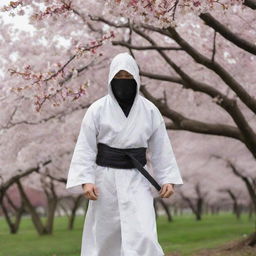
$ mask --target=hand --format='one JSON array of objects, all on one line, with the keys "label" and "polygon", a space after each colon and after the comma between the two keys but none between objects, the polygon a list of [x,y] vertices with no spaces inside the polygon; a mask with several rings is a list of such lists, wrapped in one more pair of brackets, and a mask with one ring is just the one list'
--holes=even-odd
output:
[{"label": "hand", "polygon": [[160,191],[159,191],[161,198],[169,198],[174,192],[174,184],[168,183],[166,184],[165,184],[162,186]]},{"label": "hand", "polygon": [[97,200],[98,198],[99,193],[98,188],[94,185],[96,184],[90,183],[84,183],[86,184],[82,184],[82,187],[84,191],[84,195],[87,199],[92,200]]}]

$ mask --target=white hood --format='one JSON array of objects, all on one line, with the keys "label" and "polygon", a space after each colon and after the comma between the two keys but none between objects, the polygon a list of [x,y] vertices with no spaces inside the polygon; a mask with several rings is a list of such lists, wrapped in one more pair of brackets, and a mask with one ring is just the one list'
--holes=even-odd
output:
[{"label": "white hood", "polygon": [[137,83],[137,88],[136,95],[134,99],[133,106],[136,105],[137,100],[138,98],[140,87],[140,82],[139,69],[137,64],[134,58],[127,52],[123,52],[116,55],[112,60],[110,65],[108,81],[108,93],[116,104],[119,105],[113,93],[111,86],[111,81],[114,77],[120,70],[124,70],[132,74]]}]

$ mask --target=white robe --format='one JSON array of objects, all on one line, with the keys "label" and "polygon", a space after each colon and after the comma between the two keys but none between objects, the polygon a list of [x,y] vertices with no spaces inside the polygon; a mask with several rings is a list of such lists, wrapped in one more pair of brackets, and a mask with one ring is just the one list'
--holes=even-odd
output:
[{"label": "white robe", "polygon": [[[151,102],[139,94],[140,82],[139,71],[136,61],[129,53],[120,53],[113,58],[110,67],[108,81],[108,94],[92,103],[85,113],[69,169],[66,187],[71,193],[83,193],[81,185],[85,183],[94,183],[99,190],[98,200],[90,200],[85,218],[81,249],[81,256],[163,256],[164,253],[158,241],[155,214],[153,203],[152,185],[136,168],[128,169],[122,169],[98,166],[95,162],[97,153],[97,143],[102,142],[112,147],[123,148],[146,147],[150,155],[150,159],[153,170],[153,176],[160,186],[167,183],[182,185],[183,183],[166,129],[164,120],[158,108]],[[111,88],[110,82],[119,70],[125,70],[132,74],[137,83],[137,91],[133,105],[127,118],[115,98]],[[143,167],[148,171],[148,164]]]}]

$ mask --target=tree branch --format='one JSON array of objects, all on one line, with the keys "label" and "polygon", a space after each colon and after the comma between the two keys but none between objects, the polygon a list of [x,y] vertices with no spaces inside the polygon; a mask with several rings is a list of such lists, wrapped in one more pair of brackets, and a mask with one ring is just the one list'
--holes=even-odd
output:
[{"label": "tree branch", "polygon": [[230,29],[222,24],[209,13],[201,13],[199,16],[205,23],[219,33],[225,38],[236,45],[237,46],[246,51],[255,55],[256,55],[256,45],[246,40],[238,35],[234,34]]},{"label": "tree branch", "polygon": [[[184,81],[184,83],[187,88],[191,88],[196,91],[204,92],[213,98],[217,98],[218,99],[216,103],[220,105],[224,109],[228,112],[235,122],[242,133],[245,139],[245,144],[252,154],[256,157],[256,135],[251,127],[238,107],[236,101],[228,98],[216,89],[204,83],[199,82],[195,80],[188,75],[180,68],[162,51],[158,50],[159,53],[166,61],[181,77]],[[135,28],[133,28],[136,33],[140,35],[147,40],[153,45],[157,44],[147,35],[143,32]]]},{"label": "tree branch", "polygon": [[254,10],[256,10],[256,1],[254,0],[245,0],[243,4],[248,7]]},{"label": "tree branch", "polygon": [[[15,175],[13,176],[8,180],[4,183],[0,184],[0,198],[4,195],[5,191],[11,186],[23,177],[27,176],[34,172],[38,172],[40,170],[40,166],[38,164],[38,166],[30,168],[20,174]],[[48,160],[44,162],[43,161],[42,166],[48,165],[47,164],[51,163],[52,160]]]},{"label": "tree branch", "polygon": [[[174,28],[170,27],[163,29],[158,28],[148,25],[143,24],[142,27],[151,31],[154,31],[169,37],[176,41],[196,62],[212,70],[232,89],[245,105],[255,113],[256,113],[256,99],[249,95],[245,89],[235,80],[233,76],[228,73],[221,65],[215,62],[213,62],[208,58],[203,55],[194,48],[186,41],[180,36]],[[146,33],[140,32],[144,34]]]},{"label": "tree branch", "polygon": [[249,95],[245,89],[236,81],[234,77],[227,72],[221,65],[216,62],[213,62],[209,59],[200,53],[187,42],[178,34],[176,30],[170,27],[165,31],[168,31],[171,38],[175,40],[194,60],[212,70],[232,89],[248,108],[251,109],[256,115],[256,99]]},{"label": "tree branch", "polygon": [[173,121],[173,123],[167,125],[167,128],[175,130],[185,130],[198,133],[214,135],[223,136],[233,138],[244,142],[244,139],[240,131],[236,127],[229,125],[220,124],[220,123],[213,124],[199,121],[188,118],[177,112],[171,109],[170,109],[168,105],[161,102],[157,99],[151,94],[149,92],[144,85],[141,85],[141,91],[145,96],[148,99],[155,104],[163,115]]},{"label": "tree branch", "polygon": [[180,47],[168,47],[154,46],[150,45],[152,46],[138,46],[132,45],[126,42],[122,41],[112,41],[113,46],[114,45],[117,45],[124,46],[131,49],[140,50],[157,50],[155,49],[164,50],[175,50],[179,51],[180,50],[184,50]]}]

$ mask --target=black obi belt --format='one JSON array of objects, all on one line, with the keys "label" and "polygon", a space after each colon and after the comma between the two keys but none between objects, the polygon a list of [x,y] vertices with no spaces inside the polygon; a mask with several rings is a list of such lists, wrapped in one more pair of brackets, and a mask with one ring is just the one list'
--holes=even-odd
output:
[{"label": "black obi belt", "polygon": [[145,178],[147,178],[150,183],[159,191],[160,191],[161,187],[156,181],[144,168],[147,162],[146,156],[146,152],[147,148],[143,147],[133,148],[128,148],[126,149],[111,147],[106,144],[102,143],[98,143],[97,145],[98,151],[96,159],[96,164],[101,166],[115,168],[126,169],[137,168]]}]

